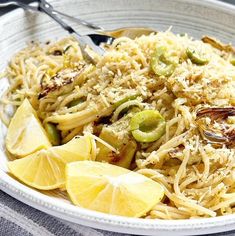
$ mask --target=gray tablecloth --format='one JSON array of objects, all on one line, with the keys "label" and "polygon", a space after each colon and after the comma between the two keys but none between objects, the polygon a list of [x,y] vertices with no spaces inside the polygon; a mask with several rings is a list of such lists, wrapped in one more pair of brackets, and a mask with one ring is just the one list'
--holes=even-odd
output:
[{"label": "gray tablecloth", "polygon": [[[126,236],[123,234],[119,234],[90,228],[68,222],[51,216],[33,208],[22,203],[18,201],[6,194],[0,191],[0,236],[65,236]],[[233,232],[228,232],[215,235],[217,236],[225,236],[223,235],[231,236],[235,235],[235,231],[231,231]],[[227,0],[224,2],[229,2],[235,4],[235,0]],[[7,11],[0,8],[0,15]],[[29,0],[25,0],[26,3],[32,2]],[[7,10],[11,10],[13,8],[8,8]]]}]

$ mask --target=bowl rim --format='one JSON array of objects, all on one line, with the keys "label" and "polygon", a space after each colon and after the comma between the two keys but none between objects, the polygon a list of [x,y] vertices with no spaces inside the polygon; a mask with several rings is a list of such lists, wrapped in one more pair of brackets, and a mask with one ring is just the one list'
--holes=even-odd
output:
[{"label": "bowl rim", "polygon": [[[211,233],[225,231],[220,227],[225,227],[230,230],[235,228],[235,214],[228,215],[209,218],[174,220],[142,219],[111,215],[75,206],[66,202],[56,201],[50,196],[44,194],[19,182],[11,177],[4,171],[0,170],[0,186],[2,190],[18,200],[30,206],[49,214],[62,219],[87,226],[100,228],[106,230],[114,230],[117,232],[133,232],[132,229],[138,230],[139,233],[145,232],[154,233],[150,230],[157,230],[161,232],[167,233],[167,235],[181,235],[181,232],[185,233],[193,231],[193,233],[202,234],[209,232]],[[120,229],[119,227],[123,227],[125,229]]]},{"label": "bowl rim", "polygon": [[[194,3],[194,4],[203,6],[219,10],[223,10],[227,12],[229,12],[233,15],[235,15],[235,5],[226,2],[222,2],[222,0],[204,0],[200,1],[196,0],[174,0],[176,1],[184,3]],[[13,17],[13,16],[24,12],[25,10],[21,8],[17,8],[7,12],[0,16],[0,23],[3,23],[8,21],[8,17]],[[33,2],[28,5],[37,6],[37,2]],[[48,0],[48,2],[52,2],[52,3],[56,0]]]},{"label": "bowl rim", "polygon": [[[179,235],[187,233],[200,234],[220,232],[235,229],[235,214],[228,215],[209,218],[174,220],[167,220],[145,219],[133,218],[111,215],[90,210],[75,206],[64,202],[54,201],[54,199],[25,185],[10,177],[7,173],[0,169],[0,189],[7,193],[18,200],[19,200],[30,206],[49,214],[72,222],[81,224],[83,225],[116,232],[146,234],[157,235],[153,230],[158,230],[159,233],[165,233],[168,235]],[[235,5],[234,5],[216,0],[206,0],[202,1],[192,0],[175,0],[184,3],[194,3],[203,6],[225,11],[230,13],[235,16]],[[9,18],[22,14],[25,10],[18,8],[6,13],[0,17],[0,25],[9,21]],[[36,5],[35,1],[32,5]]]}]

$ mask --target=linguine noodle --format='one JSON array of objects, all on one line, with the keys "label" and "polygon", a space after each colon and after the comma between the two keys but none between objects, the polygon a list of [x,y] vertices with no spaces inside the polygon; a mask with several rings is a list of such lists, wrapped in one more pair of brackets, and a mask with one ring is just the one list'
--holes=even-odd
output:
[{"label": "linguine noodle", "polygon": [[[198,110],[206,108],[235,108],[235,67],[230,62],[233,53],[220,50],[207,43],[186,36],[175,35],[168,31],[141,37],[133,40],[125,37],[116,39],[111,46],[106,46],[107,53],[102,57],[90,52],[97,62],[96,66],[88,64],[84,61],[77,41],[72,38],[66,38],[54,43],[44,44],[34,43],[17,53],[11,60],[5,74],[9,82],[9,87],[1,99],[1,119],[7,126],[11,120],[7,112],[8,105],[13,105],[16,109],[27,97],[35,109],[43,124],[54,123],[61,134],[62,143],[66,143],[77,135],[81,135],[87,132],[99,136],[100,128],[118,122],[120,129],[118,133],[120,140],[125,138],[127,132],[130,137],[130,130],[126,129],[123,118],[123,110],[134,109],[149,109],[158,110],[166,122],[166,131],[158,140],[148,143],[138,143],[138,147],[131,165],[131,169],[145,175],[161,184],[165,190],[165,198],[147,214],[146,218],[171,219],[184,219],[204,217],[212,217],[234,213],[235,195],[235,158],[234,139],[228,143],[209,140],[205,138],[200,120],[197,116]],[[158,47],[166,47],[170,57],[177,60],[177,66],[171,76],[158,76],[151,70],[151,59]],[[193,47],[204,51],[209,57],[209,63],[202,65],[197,65],[188,58],[185,52],[188,47]],[[206,126],[208,132],[211,120],[215,121],[213,130],[222,124],[209,116],[205,118]],[[235,121],[230,115],[223,125],[234,131]],[[100,149],[93,143],[96,153],[92,153],[94,158]],[[120,106],[116,106],[123,98],[123,102]],[[131,96],[131,100],[125,101],[125,98]],[[74,101],[78,101],[74,106],[70,105]],[[109,117],[109,122],[105,122],[105,117]],[[111,146],[112,152],[117,151]]]}]

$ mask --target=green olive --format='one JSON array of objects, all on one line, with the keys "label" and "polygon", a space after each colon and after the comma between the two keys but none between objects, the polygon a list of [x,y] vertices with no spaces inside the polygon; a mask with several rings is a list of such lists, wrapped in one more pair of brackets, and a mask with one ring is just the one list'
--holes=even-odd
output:
[{"label": "green olive", "polygon": [[50,139],[51,144],[55,146],[60,145],[61,139],[59,130],[57,129],[55,124],[51,123],[46,123],[45,128],[46,131],[48,135],[49,141]]},{"label": "green olive", "polygon": [[83,98],[78,98],[78,99],[71,101],[68,105],[69,108],[73,107],[85,101],[85,99]]},{"label": "green olive", "polygon": [[173,73],[175,69],[177,64],[168,58],[167,58],[166,54],[167,50],[165,47],[158,47],[154,55],[152,56],[151,61],[151,67],[155,74],[159,76],[164,76],[168,77],[169,76]]},{"label": "green olive", "polygon": [[157,140],[165,133],[165,129],[166,123],[165,125],[165,120],[157,110],[145,110],[135,114],[131,119],[130,124],[130,129],[134,138],[139,142],[152,142]]},{"label": "green olive", "polygon": [[200,65],[204,65],[208,63],[209,61],[207,57],[206,59],[206,55],[202,55],[204,54],[200,52],[195,50],[196,49],[187,48],[186,53],[189,59],[195,64]]},{"label": "green olive", "polygon": [[116,108],[123,104],[124,103],[128,101],[136,99],[138,96],[136,93],[135,95],[131,95],[124,98],[118,101],[113,104],[114,108]]}]

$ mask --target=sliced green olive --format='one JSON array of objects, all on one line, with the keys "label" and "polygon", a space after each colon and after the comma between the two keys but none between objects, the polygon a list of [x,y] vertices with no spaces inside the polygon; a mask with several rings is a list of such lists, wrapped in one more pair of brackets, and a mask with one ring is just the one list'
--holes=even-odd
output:
[{"label": "sliced green olive", "polygon": [[60,145],[61,139],[59,130],[57,129],[55,124],[51,123],[46,123],[45,127],[46,133],[47,131],[48,137],[49,139],[52,144],[53,145],[55,146]]},{"label": "sliced green olive", "polygon": [[78,99],[71,101],[68,105],[69,108],[73,107],[85,101],[85,99],[83,98],[78,98]]},{"label": "sliced green olive", "polygon": [[173,61],[168,58],[167,58],[166,54],[167,50],[165,47],[158,47],[154,55],[152,56],[151,61],[151,67],[155,74],[159,76],[164,76],[168,77],[169,76],[173,73],[175,69],[177,64]]},{"label": "sliced green olive", "polygon": [[134,115],[131,119],[130,124],[130,128],[133,136],[137,141],[142,142],[152,142],[157,140],[165,133],[165,129],[166,123],[165,125],[165,120],[157,110],[144,110]]},{"label": "sliced green olive", "polygon": [[133,94],[135,95],[131,95],[124,98],[118,101],[113,104],[114,108],[116,108],[123,104],[124,103],[128,101],[136,99],[138,96],[137,94]]},{"label": "sliced green olive", "polygon": [[200,52],[195,50],[196,49],[187,48],[186,53],[189,59],[195,64],[200,65],[204,65],[208,63],[209,61],[207,57],[205,56],[207,55],[202,55],[204,54]]}]

